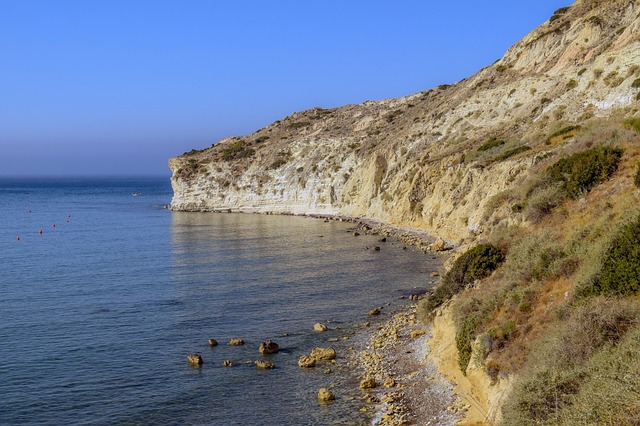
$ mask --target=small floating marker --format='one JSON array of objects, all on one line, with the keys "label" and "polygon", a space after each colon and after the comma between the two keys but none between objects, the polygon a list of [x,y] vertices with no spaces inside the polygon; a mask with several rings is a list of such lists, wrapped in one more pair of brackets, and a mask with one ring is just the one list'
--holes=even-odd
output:
[{"label": "small floating marker", "polygon": [[54,224],[53,223],[52,228],[56,228],[56,224]]},{"label": "small floating marker", "polygon": [[67,220],[66,219],[66,223],[69,223],[71,221]]},{"label": "small floating marker", "polygon": [[17,241],[20,241],[20,236],[18,236],[16,237]]},{"label": "small floating marker", "polygon": [[42,230],[41,230],[39,230],[39,234],[41,234],[42,236],[43,232]]}]

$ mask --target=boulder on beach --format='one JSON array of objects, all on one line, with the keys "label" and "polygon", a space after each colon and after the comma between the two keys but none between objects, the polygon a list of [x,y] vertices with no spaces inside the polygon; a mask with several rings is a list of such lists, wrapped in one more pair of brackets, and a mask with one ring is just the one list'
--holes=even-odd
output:
[{"label": "boulder on beach", "polygon": [[244,340],[242,339],[238,339],[234,338],[230,340],[229,339],[228,345],[236,346],[240,346],[245,344]]},{"label": "boulder on beach", "polygon": [[299,366],[304,368],[308,368],[315,367],[316,363],[316,359],[314,357],[306,355],[304,355],[299,358],[298,363]]},{"label": "boulder on beach", "polygon": [[381,314],[381,312],[380,308],[375,308],[368,312],[369,317],[370,316],[376,316]]},{"label": "boulder on beach", "polygon": [[277,353],[279,350],[279,345],[271,340],[267,340],[267,341],[261,343],[259,349],[260,354],[264,355]]},{"label": "boulder on beach", "polygon": [[264,369],[273,369],[275,368],[275,364],[265,360],[256,360],[255,363],[254,363],[257,368]]},{"label": "boulder on beach", "polygon": [[358,386],[362,389],[370,389],[374,388],[378,385],[373,377],[366,377],[360,382],[360,386]]},{"label": "boulder on beach", "polygon": [[431,244],[431,250],[434,251],[438,252],[439,251],[444,251],[446,247],[445,245],[445,241],[441,238],[437,238],[435,242]]},{"label": "boulder on beach", "polygon": [[371,249],[374,251],[379,251],[381,250],[380,246],[373,246]]},{"label": "boulder on beach", "polygon": [[426,331],[422,330],[412,330],[410,333],[410,337],[413,338],[415,338],[426,334]]},{"label": "boulder on beach", "polygon": [[327,348],[322,348],[318,347],[313,349],[310,356],[314,358],[318,361],[325,360],[331,360],[335,359],[337,355],[335,349],[331,347]]},{"label": "boulder on beach", "polygon": [[336,399],[335,395],[329,390],[325,388],[321,388],[318,393],[318,401],[321,402],[327,402],[332,401]]},{"label": "boulder on beach", "polygon": [[217,346],[218,344],[217,340],[212,338],[208,340],[210,346]]},{"label": "boulder on beach", "polygon": [[324,324],[320,323],[316,323],[313,328],[314,328],[315,331],[319,332],[323,332],[328,330],[328,327]]},{"label": "boulder on beach", "polygon": [[203,364],[203,360],[201,356],[199,354],[195,353],[193,354],[189,354],[187,357],[189,364],[199,366]]}]

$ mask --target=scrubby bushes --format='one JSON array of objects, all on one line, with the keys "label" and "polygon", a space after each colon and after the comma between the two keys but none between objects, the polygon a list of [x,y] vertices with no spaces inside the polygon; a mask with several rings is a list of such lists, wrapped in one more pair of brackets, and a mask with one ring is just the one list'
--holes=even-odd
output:
[{"label": "scrubby bushes", "polygon": [[640,161],[637,165],[637,168],[636,173],[634,177],[634,183],[636,187],[640,188]]},{"label": "scrubby bushes", "polygon": [[597,147],[577,153],[569,157],[560,159],[546,170],[545,175],[548,182],[552,184],[558,183],[567,195],[576,198],[587,192],[599,183],[609,178],[617,170],[623,150],[619,148],[603,147]]},{"label": "scrubby bushes", "polygon": [[640,117],[632,117],[625,120],[624,119],[623,125],[628,128],[635,131],[635,132],[640,133]]},{"label": "scrubby bushes", "polygon": [[235,142],[223,150],[222,160],[229,161],[253,156],[254,150],[247,147],[245,141],[240,140]]},{"label": "scrubby bushes", "polygon": [[501,250],[491,244],[480,244],[467,251],[458,258],[431,295],[423,301],[423,308],[430,312],[437,307],[441,305],[463,289],[469,284],[478,279],[484,278],[492,273],[504,260],[504,255]]},{"label": "scrubby bushes", "polygon": [[611,295],[624,296],[640,292],[640,216],[632,222],[624,226],[619,233],[614,239],[609,249],[604,258],[602,270],[593,279],[591,284],[585,287],[582,291],[582,295]]},{"label": "scrubby bushes", "polygon": [[[637,386],[640,370],[634,355],[640,346],[640,335],[638,325],[640,311],[637,302],[598,297],[575,307],[560,329],[531,355],[532,362],[515,389],[503,412],[505,425],[570,424],[584,423],[585,416],[595,416],[588,424],[609,424],[606,414],[615,413],[614,418],[626,410],[631,412],[640,395]],[[607,408],[599,406],[601,399],[607,400]]]},{"label": "scrubby bushes", "polygon": [[506,141],[501,139],[491,138],[480,146],[477,149],[478,152],[486,151],[499,146],[503,145],[507,142]]}]

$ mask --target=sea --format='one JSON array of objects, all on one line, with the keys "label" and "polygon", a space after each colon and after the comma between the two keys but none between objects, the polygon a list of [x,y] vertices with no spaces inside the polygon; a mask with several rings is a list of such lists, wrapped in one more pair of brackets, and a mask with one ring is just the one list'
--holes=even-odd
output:
[{"label": "sea", "polygon": [[[305,217],[248,214],[172,212],[166,208],[173,195],[168,177],[158,178],[110,178],[0,179],[0,425],[370,425],[371,412],[361,412],[363,393],[357,389],[357,372],[347,361],[358,345],[366,345],[366,332],[409,302],[403,297],[426,289],[429,272],[438,269],[440,261],[391,239],[383,243],[374,235],[354,236],[354,224]],[[335,347],[339,361],[307,369],[298,368],[297,359],[315,347]],[[278,344],[282,350],[266,357],[259,354],[258,346],[269,338]],[[331,388],[338,398],[331,404],[318,404],[317,394],[320,387]],[[277,366],[269,370],[256,369],[252,361],[266,358]],[[188,364],[187,354],[200,353],[204,363],[198,368]],[[330,330],[320,333],[312,329],[316,322],[326,323]],[[245,346],[228,346],[230,338],[245,339]],[[366,315],[374,307],[384,307],[379,318]],[[208,345],[211,338],[218,340],[219,346]],[[227,359],[235,364],[229,368],[222,365]],[[362,327],[362,323],[373,320],[372,327]],[[366,249],[379,244],[381,251]]]}]

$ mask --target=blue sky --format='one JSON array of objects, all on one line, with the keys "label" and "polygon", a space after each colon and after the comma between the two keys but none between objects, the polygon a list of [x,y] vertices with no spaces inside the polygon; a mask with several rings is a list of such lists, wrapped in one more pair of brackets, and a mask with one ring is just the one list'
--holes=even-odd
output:
[{"label": "blue sky", "polygon": [[507,48],[550,17],[557,8],[571,4],[569,0],[501,0],[482,3],[476,0],[325,1],[85,0],[0,0],[0,176],[82,175],[169,175],[166,159],[194,148],[203,148],[227,136],[247,134],[291,113],[316,106],[327,108],[368,100],[402,96],[460,80],[500,58]]}]

